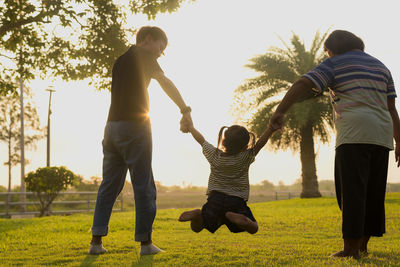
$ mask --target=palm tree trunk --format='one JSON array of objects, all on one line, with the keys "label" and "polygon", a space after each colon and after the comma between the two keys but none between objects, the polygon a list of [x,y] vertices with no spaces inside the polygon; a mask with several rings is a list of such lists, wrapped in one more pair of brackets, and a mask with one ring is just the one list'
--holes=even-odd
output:
[{"label": "palm tree trunk", "polygon": [[307,124],[306,126],[301,129],[300,154],[302,169],[302,191],[300,197],[303,198],[308,198],[321,197],[321,195],[318,188],[318,184],[316,172],[315,156],[313,136],[313,133],[311,124]]}]

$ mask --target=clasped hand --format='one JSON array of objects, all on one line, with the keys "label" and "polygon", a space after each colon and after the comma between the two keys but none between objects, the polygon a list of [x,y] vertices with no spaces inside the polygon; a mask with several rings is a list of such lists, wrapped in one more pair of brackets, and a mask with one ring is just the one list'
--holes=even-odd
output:
[{"label": "clasped hand", "polygon": [[184,113],[180,121],[180,129],[183,133],[187,133],[190,132],[190,128],[193,127],[193,122],[190,113]]}]

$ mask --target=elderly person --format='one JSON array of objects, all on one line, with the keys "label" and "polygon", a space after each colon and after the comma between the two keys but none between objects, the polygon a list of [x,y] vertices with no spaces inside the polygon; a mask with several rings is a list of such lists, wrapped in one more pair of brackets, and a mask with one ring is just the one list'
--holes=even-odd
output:
[{"label": "elderly person", "polygon": [[[385,232],[385,213],[384,206],[387,176],[389,151],[395,149],[395,157],[398,167],[400,155],[400,125],[399,118],[395,105],[396,94],[393,80],[390,72],[384,64],[372,56],[364,52],[364,42],[350,31],[336,30],[329,35],[324,44],[325,50],[328,54],[329,58],[295,82],[287,93],[271,118],[270,123],[275,127],[282,127],[284,114],[293,104],[310,90],[322,91],[328,88],[334,109],[336,134],[335,173],[335,180],[337,200],[342,213],[342,229],[344,244],[344,249],[332,255],[334,257],[350,257],[359,258],[360,253],[367,253],[367,245],[371,236],[381,237]],[[393,147],[393,137],[396,143]]]}]

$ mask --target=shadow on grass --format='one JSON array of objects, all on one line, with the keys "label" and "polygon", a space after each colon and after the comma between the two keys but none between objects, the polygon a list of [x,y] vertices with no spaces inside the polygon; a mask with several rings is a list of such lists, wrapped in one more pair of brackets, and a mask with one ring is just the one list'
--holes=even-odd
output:
[{"label": "shadow on grass", "polygon": [[82,262],[80,266],[92,266],[92,264],[96,261],[99,256],[100,255],[87,255],[83,261]]},{"label": "shadow on grass", "polygon": [[131,266],[131,267],[142,266],[151,266],[153,265],[153,261],[154,255],[147,255],[145,256],[139,256],[141,257],[137,260],[139,261],[134,261]]}]

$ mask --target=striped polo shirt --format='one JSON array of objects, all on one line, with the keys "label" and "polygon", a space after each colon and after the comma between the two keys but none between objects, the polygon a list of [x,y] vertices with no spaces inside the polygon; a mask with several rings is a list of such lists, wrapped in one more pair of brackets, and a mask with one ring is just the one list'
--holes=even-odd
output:
[{"label": "striped polo shirt", "polygon": [[355,144],[359,143],[380,145],[393,150],[393,129],[392,120],[387,105],[387,99],[396,97],[394,83],[390,72],[386,66],[377,59],[359,50],[338,55],[327,59],[304,76],[312,81],[315,85],[317,90],[324,90],[329,88],[330,95],[335,113],[336,143],[336,148],[342,144]]},{"label": "striped polo shirt", "polygon": [[203,153],[210,165],[211,170],[208,183],[207,196],[213,191],[220,192],[232,196],[236,196],[242,198],[247,201],[249,197],[249,178],[248,171],[250,165],[255,159],[254,149],[250,149],[237,154],[228,156],[222,155],[222,151],[216,148],[206,141],[202,145],[202,149]]}]

